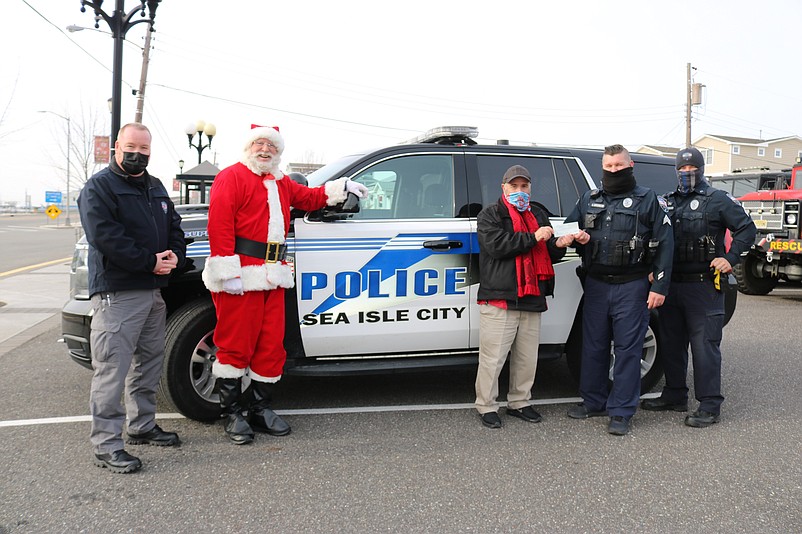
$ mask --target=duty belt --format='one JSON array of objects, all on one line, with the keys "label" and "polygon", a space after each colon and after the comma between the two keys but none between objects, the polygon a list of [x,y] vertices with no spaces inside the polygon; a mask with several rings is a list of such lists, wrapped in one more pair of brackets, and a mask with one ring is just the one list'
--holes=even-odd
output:
[{"label": "duty belt", "polygon": [[588,276],[599,281],[611,284],[617,284],[626,283],[646,277],[647,273],[639,272],[638,273],[614,274],[588,273]]},{"label": "duty belt", "polygon": [[671,278],[673,282],[701,282],[708,281],[712,280],[712,276],[710,272],[698,273],[681,273],[673,272]]},{"label": "duty belt", "polygon": [[269,242],[265,243],[241,237],[235,237],[235,245],[234,252],[258,258],[264,258],[265,263],[274,263],[285,260],[286,255],[287,245],[277,242]]}]

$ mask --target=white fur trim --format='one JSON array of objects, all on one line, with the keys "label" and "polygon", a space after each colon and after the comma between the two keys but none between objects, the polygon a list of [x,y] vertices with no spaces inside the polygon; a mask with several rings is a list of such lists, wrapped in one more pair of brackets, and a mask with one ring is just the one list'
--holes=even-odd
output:
[{"label": "white fur trim", "polygon": [[281,379],[282,375],[275,377],[264,377],[256,373],[252,369],[248,368],[248,375],[252,380],[263,383],[277,383]]},{"label": "white fur trim", "polygon": [[264,138],[269,140],[277,147],[279,155],[283,153],[285,146],[283,136],[273,127],[264,126],[251,129],[248,134],[245,145],[245,151],[249,152],[251,145],[255,140]]},{"label": "white fur trim", "polygon": [[205,265],[202,274],[202,280],[209,291],[214,292],[221,292],[223,281],[241,276],[242,270],[240,262],[240,258],[237,254],[232,256],[213,256],[206,259]]},{"label": "white fur trim", "polygon": [[242,279],[244,291],[263,291],[276,289],[278,287],[290,288],[294,287],[294,278],[290,266],[282,263],[276,263],[272,264],[267,264],[248,266],[242,267]]},{"label": "white fur trim", "polygon": [[327,205],[333,206],[346,200],[347,196],[347,193],[345,189],[345,183],[348,178],[342,178],[332,181],[326,182],[324,187],[327,197]]},{"label": "white fur trim", "polygon": [[262,182],[267,190],[267,198],[269,211],[269,215],[267,239],[268,242],[274,242],[285,243],[285,230],[283,214],[279,193],[275,180],[271,180],[267,179]]},{"label": "white fur trim", "polygon": [[246,375],[246,369],[237,368],[229,364],[223,364],[218,361],[214,361],[212,367],[212,375],[218,378],[240,378]]}]

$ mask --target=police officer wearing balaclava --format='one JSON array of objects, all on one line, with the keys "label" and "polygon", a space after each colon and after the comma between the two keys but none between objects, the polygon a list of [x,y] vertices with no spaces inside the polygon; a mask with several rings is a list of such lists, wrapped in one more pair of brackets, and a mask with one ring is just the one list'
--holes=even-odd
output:
[{"label": "police officer wearing balaclava", "polygon": [[[581,230],[575,237],[584,275],[583,338],[579,392],[583,402],[569,409],[568,417],[579,419],[609,415],[608,433],[621,436],[627,434],[640,397],[640,366],[644,341],[650,318],[650,310],[662,305],[669,286],[673,240],[670,222],[655,193],[646,187],[637,185],[633,171],[634,163],[622,144],[606,147],[602,159],[602,188],[585,192],[565,222],[577,221]],[[612,388],[607,390],[611,340],[614,344],[615,357]]]},{"label": "police officer wearing balaclava", "polygon": [[[168,282],[170,273],[185,262],[186,247],[179,217],[162,182],[147,172],[151,145],[151,134],[143,124],[132,123],[121,127],[115,145],[115,156],[108,167],[98,172],[87,181],[78,199],[79,212],[88,243],[88,282],[93,311],[90,340],[93,374],[90,393],[90,412],[92,420],[90,435],[95,465],[117,473],[128,473],[141,469],[141,460],[124,450],[123,429],[127,414],[127,443],[177,447],[181,443],[176,433],[163,431],[155,422],[156,390],[161,374],[164,351],[166,307],[160,291]],[[125,405],[120,401],[124,393]]]},{"label": "police officer wearing balaclava", "polygon": [[[737,200],[723,191],[711,187],[704,177],[704,156],[694,147],[679,150],[676,159],[678,188],[665,196],[673,227],[675,249],[673,259],[673,271],[670,292],[659,314],[662,347],[661,352],[666,381],[661,397],[642,401],[642,408],[647,410],[686,412],[688,408],[688,390],[686,383],[689,344],[693,360],[695,397],[699,402],[698,409],[685,417],[685,425],[702,428],[719,422],[721,404],[724,399],[721,392],[721,358],[720,345],[724,320],[724,291],[728,288],[727,277],[739,259],[754,243],[756,226]],[[728,251],[725,246],[725,231],[729,229],[733,240]]]}]

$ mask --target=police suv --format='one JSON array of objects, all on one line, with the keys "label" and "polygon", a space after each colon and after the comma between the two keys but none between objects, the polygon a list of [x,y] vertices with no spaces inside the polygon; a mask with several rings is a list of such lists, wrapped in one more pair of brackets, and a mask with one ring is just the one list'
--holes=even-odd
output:
[{"label": "police suv", "polygon": [[[349,203],[308,213],[293,211],[287,261],[293,264],[296,284],[286,295],[286,374],[327,375],[422,370],[476,364],[479,344],[479,317],[476,301],[479,250],[476,232],[476,214],[501,196],[501,176],[513,164],[527,167],[532,177],[532,199],[549,209],[553,222],[561,222],[582,194],[600,181],[602,151],[585,149],[475,144],[476,128],[445,126],[408,142],[369,152],[348,155],[307,176],[309,187],[346,176],[365,185],[371,193],[354,207]],[[209,253],[205,207],[178,208],[188,243],[187,264],[163,291],[168,307],[167,337],[161,392],[186,417],[206,421],[217,418],[219,411],[211,368],[215,355],[213,336],[216,321],[213,303],[199,276]],[[582,287],[575,272],[580,260],[571,248],[562,261],[555,265],[556,288],[542,319],[540,359],[556,359],[565,355],[572,374],[578,378],[580,364]],[[81,241],[76,248],[71,271],[71,298],[62,312],[63,336],[72,359],[90,367],[89,338],[91,311],[86,280],[87,242]],[[676,187],[674,159],[633,153],[637,182],[664,194]],[[661,377],[659,339],[653,319],[643,345],[642,390],[647,392]],[[729,305],[728,319],[735,306]]]}]

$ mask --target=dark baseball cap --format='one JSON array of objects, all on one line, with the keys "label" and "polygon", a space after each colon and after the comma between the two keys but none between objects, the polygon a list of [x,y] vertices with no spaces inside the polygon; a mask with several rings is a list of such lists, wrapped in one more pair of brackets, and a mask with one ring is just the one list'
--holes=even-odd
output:
[{"label": "dark baseball cap", "polygon": [[520,165],[513,165],[505,172],[502,179],[502,183],[506,184],[518,177],[524,178],[531,183],[531,177],[528,170],[524,167]]}]

